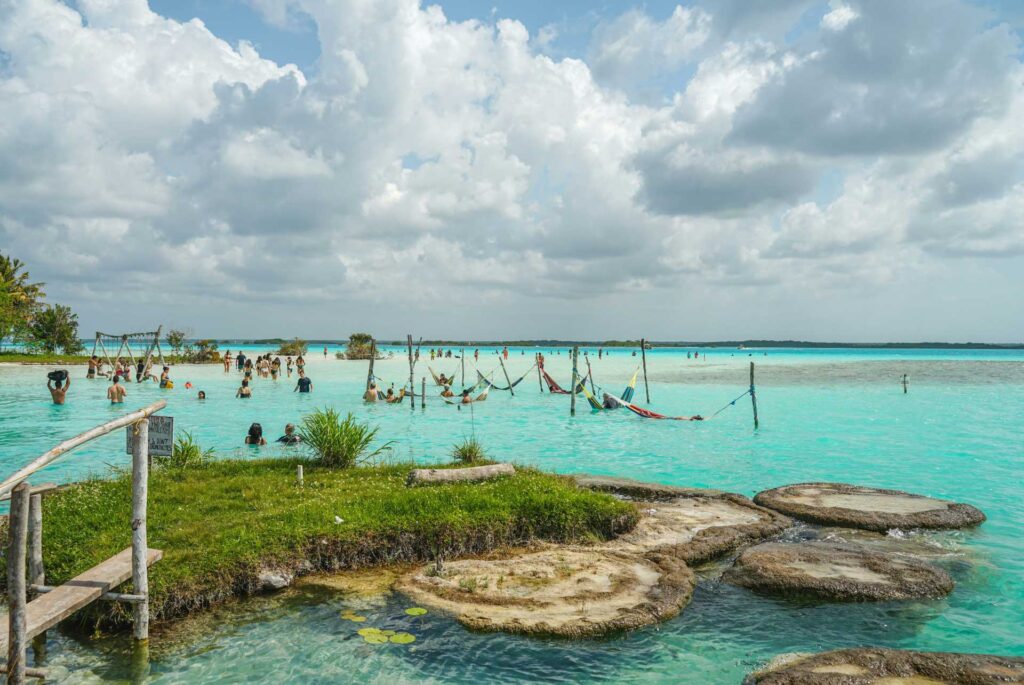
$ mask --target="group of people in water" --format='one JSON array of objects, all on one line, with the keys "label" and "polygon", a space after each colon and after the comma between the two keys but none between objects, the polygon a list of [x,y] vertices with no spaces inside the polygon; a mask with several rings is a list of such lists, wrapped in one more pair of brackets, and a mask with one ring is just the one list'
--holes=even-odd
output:
[{"label": "group of people in water", "polygon": [[235,357],[228,349],[223,358],[224,373],[229,373],[234,365],[237,371],[243,372],[243,378],[235,396],[240,399],[248,399],[252,397],[252,383],[255,373],[258,378],[269,378],[276,381],[282,376],[283,367],[289,379],[296,369],[299,376],[293,392],[310,393],[313,389],[313,384],[311,380],[305,373],[305,358],[300,354],[293,360],[292,356],[288,355],[283,363],[279,355],[266,354],[257,356],[255,359],[248,357],[241,350]]}]

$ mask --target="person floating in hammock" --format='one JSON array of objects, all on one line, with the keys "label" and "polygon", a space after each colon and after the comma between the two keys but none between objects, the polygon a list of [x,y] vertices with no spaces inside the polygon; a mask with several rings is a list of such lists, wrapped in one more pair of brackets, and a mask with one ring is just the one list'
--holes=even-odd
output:
[{"label": "person floating in hammock", "polygon": [[464,389],[461,396],[461,404],[470,404],[475,400],[471,397],[469,389]]},{"label": "person floating in hammock", "polygon": [[380,399],[380,394],[377,388],[376,384],[371,382],[369,386],[363,396],[364,401],[369,402],[375,402]]},{"label": "person floating in hammock", "polygon": [[443,388],[442,392],[440,394],[441,397],[449,398],[454,396],[454,393],[452,392],[450,384],[446,383]]},{"label": "person floating in hammock", "polygon": [[442,386],[448,386],[452,380],[447,378],[443,371],[438,378],[438,384]]}]

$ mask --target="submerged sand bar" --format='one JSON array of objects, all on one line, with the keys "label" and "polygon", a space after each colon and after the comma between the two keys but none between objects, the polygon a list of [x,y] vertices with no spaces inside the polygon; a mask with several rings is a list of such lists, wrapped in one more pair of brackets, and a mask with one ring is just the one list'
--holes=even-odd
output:
[{"label": "submerged sand bar", "polygon": [[840,483],[801,483],[763,491],[753,498],[756,503],[799,519],[813,523],[883,531],[895,528],[929,528],[933,529],[960,528],[977,525],[985,520],[984,514],[971,505],[933,498],[900,491],[866,487]]}]

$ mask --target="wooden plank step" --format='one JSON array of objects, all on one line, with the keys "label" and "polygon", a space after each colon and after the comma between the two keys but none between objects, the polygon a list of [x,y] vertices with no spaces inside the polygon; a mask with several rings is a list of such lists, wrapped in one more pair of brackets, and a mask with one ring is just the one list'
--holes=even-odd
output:
[{"label": "wooden plank step", "polygon": [[[104,593],[130,579],[132,568],[131,564],[132,550],[128,548],[63,584],[29,602],[26,607],[27,640],[52,627],[65,618],[99,598]],[[9,624],[8,613],[4,612],[0,617],[0,658],[4,657],[7,651]],[[162,558],[162,550],[148,549],[147,566],[151,565]]]},{"label": "wooden plank step", "polygon": [[[30,487],[30,495],[41,494],[49,492],[58,488],[58,484],[50,482]],[[0,496],[0,501],[5,501],[11,499],[11,495],[9,492]]]}]

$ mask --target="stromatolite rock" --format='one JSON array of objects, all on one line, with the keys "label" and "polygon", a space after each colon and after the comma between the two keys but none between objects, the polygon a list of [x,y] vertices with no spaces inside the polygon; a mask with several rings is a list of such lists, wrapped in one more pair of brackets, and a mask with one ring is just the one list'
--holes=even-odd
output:
[{"label": "stromatolite rock", "polygon": [[579,547],[558,547],[497,560],[463,560],[447,562],[439,573],[432,564],[404,575],[395,587],[419,603],[452,613],[463,625],[480,630],[501,630],[513,633],[583,637],[639,628],[673,617],[690,601],[695,583],[694,574],[680,561],[661,554],[643,556]]},{"label": "stromatolite rock", "polygon": [[977,525],[985,520],[984,513],[971,505],[917,495],[901,491],[872,488],[840,483],[800,483],[762,491],[753,498],[755,503],[801,520],[823,525],[832,525],[880,531],[896,528],[925,528],[934,529],[961,528]]},{"label": "stromatolite rock", "polygon": [[945,571],[908,557],[877,553],[857,546],[815,542],[802,543],[767,543],[745,549],[723,576],[724,581],[760,592],[793,597],[808,597],[836,601],[878,601],[941,597],[949,594],[954,586],[953,580]]},{"label": "stromatolite rock", "polygon": [[1024,659],[991,655],[938,652],[925,652],[872,648],[838,650],[810,655],[786,655],[751,675],[744,681],[748,685],[1003,685],[1024,683]]}]

